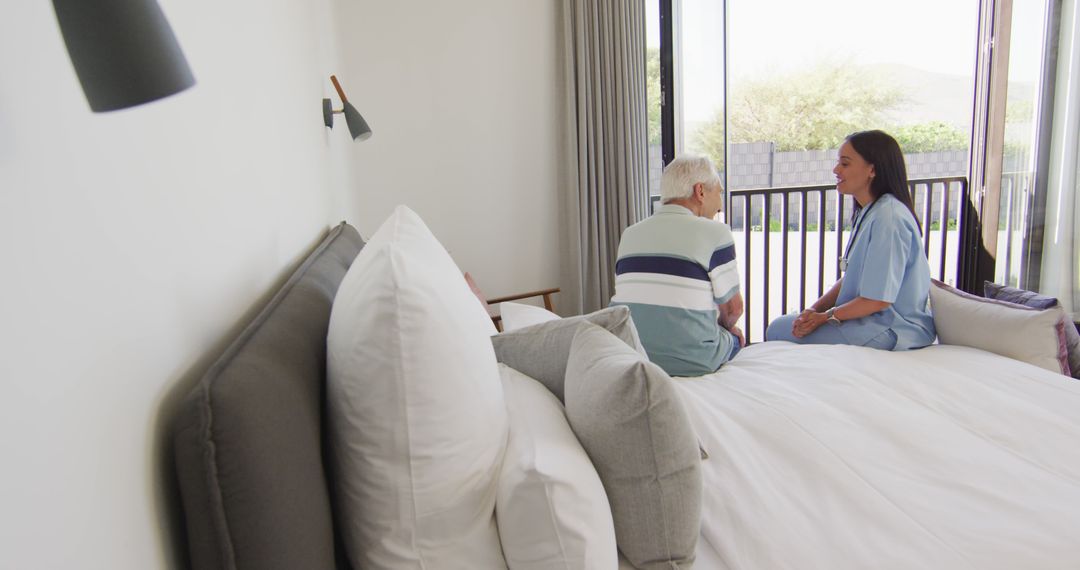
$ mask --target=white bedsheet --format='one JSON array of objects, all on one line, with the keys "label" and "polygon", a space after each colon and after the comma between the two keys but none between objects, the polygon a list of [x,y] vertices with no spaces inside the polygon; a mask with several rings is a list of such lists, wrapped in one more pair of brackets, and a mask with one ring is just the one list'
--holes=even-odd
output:
[{"label": "white bedsheet", "polygon": [[846,346],[806,346],[774,341],[749,347],[714,375],[676,381],[709,458],[704,461],[705,503],[699,569],[1035,569],[1080,568],[1080,382],[1015,361],[973,349],[946,345],[896,353]]}]

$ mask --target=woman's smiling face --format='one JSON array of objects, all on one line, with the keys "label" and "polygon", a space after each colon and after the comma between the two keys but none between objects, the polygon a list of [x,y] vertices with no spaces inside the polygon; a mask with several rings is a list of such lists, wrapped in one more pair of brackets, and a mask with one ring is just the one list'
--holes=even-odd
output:
[{"label": "woman's smiling face", "polygon": [[836,177],[838,192],[847,195],[872,197],[870,190],[871,181],[874,175],[874,166],[866,161],[863,157],[856,152],[850,142],[844,142],[838,153],[838,160],[833,172]]}]

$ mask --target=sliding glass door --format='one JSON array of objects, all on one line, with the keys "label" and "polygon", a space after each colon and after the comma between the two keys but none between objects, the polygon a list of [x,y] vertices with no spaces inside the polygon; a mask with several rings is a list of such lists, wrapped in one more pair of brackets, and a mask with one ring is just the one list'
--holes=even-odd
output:
[{"label": "sliding glass door", "polygon": [[999,99],[1003,116],[1002,145],[999,151],[1001,168],[997,205],[994,281],[1021,288],[1038,289],[1045,207],[1047,169],[1045,159],[1049,141],[1055,55],[1052,50],[1052,3],[1045,0],[1011,0],[1009,29],[1000,31],[998,37],[1008,36],[1006,95]]}]

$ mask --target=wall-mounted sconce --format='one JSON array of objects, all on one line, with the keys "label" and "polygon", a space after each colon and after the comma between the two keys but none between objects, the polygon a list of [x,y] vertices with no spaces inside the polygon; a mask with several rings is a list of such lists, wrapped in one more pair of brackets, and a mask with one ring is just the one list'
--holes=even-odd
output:
[{"label": "wall-mounted sconce", "polygon": [[195,83],[191,70],[163,13],[155,0],[53,0],[53,5],[68,52],[92,111],[101,112],[123,109],[159,99],[183,91]]},{"label": "wall-mounted sconce", "polygon": [[331,99],[327,98],[322,99],[322,106],[325,127],[333,128],[333,114],[344,114],[347,125],[351,135],[354,140],[366,140],[372,135],[372,131],[361,115],[347,99],[344,92],[335,76],[331,74],[330,78],[343,104],[343,109],[339,110],[333,110],[331,104]]}]

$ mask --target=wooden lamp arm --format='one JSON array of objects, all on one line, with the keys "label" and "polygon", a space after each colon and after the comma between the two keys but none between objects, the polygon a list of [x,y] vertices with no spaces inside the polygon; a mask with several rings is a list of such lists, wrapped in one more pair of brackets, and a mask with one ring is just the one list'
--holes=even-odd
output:
[{"label": "wooden lamp arm", "polygon": [[347,99],[342,88],[339,83],[335,75],[331,75],[330,78],[341,100],[343,105],[347,102]]}]

